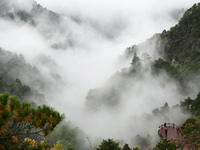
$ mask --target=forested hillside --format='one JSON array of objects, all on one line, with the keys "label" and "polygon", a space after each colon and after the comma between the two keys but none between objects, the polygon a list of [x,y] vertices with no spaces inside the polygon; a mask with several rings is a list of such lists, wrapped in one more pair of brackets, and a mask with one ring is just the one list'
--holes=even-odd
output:
[{"label": "forested hillside", "polygon": [[[21,6],[17,3],[19,2],[15,2],[12,0],[2,0],[0,3],[0,17],[12,22],[14,22],[19,25],[25,25],[23,24],[29,25],[34,28],[38,30],[38,31],[50,44],[52,49],[61,49],[63,50],[74,45],[74,38],[72,34],[73,33],[69,33],[69,30],[66,22],[64,18],[66,16],[63,16],[47,9],[41,6],[41,5],[34,1],[27,1],[24,5],[25,7]],[[72,18],[68,18],[71,19],[76,25],[77,21]],[[62,36],[65,35],[67,36]]]},{"label": "forested hillside", "polygon": [[[36,85],[40,84],[39,77],[41,80],[41,75],[36,67],[33,67],[29,64],[27,64],[23,56],[23,55],[18,56],[17,54],[12,54],[14,53],[1,49],[0,50],[0,65],[1,69],[0,74],[0,85],[1,83],[0,91],[1,93],[8,92],[12,95],[16,95],[22,100],[31,102],[38,103],[40,102],[45,103],[44,97],[45,96],[35,90],[34,89],[35,86],[32,84],[33,89],[31,89],[28,85],[23,85],[25,84],[21,82],[21,80],[26,83],[29,83],[29,78],[32,78],[36,84]],[[36,100],[33,99],[36,98]]]},{"label": "forested hillside", "polygon": [[[123,69],[108,80],[102,88],[91,89],[88,94],[86,104],[92,108],[99,107],[102,103],[102,105],[111,106],[119,104],[120,100],[120,94],[121,88],[127,90],[129,87],[130,80],[140,80],[145,74],[146,69],[146,74],[149,73],[156,76],[163,71],[167,73],[171,77],[175,79],[174,81],[178,82],[180,85],[180,91],[186,95],[193,91],[191,90],[199,91],[199,84],[195,81],[199,81],[199,74],[198,76],[200,65],[199,67],[200,59],[200,43],[199,39],[200,35],[200,20],[199,16],[200,12],[200,4],[195,4],[194,6],[187,10],[177,25],[173,27],[168,31],[164,30],[161,34],[155,34],[154,36],[143,43],[136,45],[127,48],[123,56],[124,58],[132,57],[131,67]],[[195,89],[191,89],[189,82],[196,83]],[[154,53],[148,54],[148,50],[154,49]],[[117,80],[119,82],[114,82]]]},{"label": "forested hillside", "polygon": [[[35,59],[37,59],[36,65],[43,65],[42,67],[45,71],[29,63],[23,54],[18,54],[0,47],[0,110],[1,108],[0,117],[0,149],[72,149],[70,150],[76,149],[85,148],[85,136],[83,132],[72,124],[68,122],[61,123],[64,119],[65,115],[58,112],[52,106],[50,107],[48,103],[47,94],[58,89],[60,85],[64,85],[62,78],[56,71],[57,64],[55,62],[52,58],[43,54],[37,55]],[[0,18],[15,24],[20,27],[23,26],[30,26],[34,29],[37,29],[42,36],[47,39],[52,40],[54,32],[64,34],[63,31],[57,30],[62,28],[61,21],[60,23],[61,17],[57,14],[48,10],[35,2],[36,1],[27,2],[29,7],[23,7],[16,1],[8,0],[2,0],[0,3]],[[57,44],[53,41],[49,43],[53,49],[65,49],[65,46],[69,43],[63,42],[67,44],[63,46],[62,43]],[[54,131],[54,135],[49,134]]]},{"label": "forested hillside", "polygon": [[[1,93],[5,92],[9,92],[12,95],[17,95],[21,100],[26,101],[42,104],[46,103],[44,93],[46,89],[47,91],[47,86],[52,86],[57,82],[61,82],[61,78],[57,73],[53,72],[49,75],[49,78],[45,77],[44,74],[41,73],[38,68],[27,63],[23,55],[22,54],[18,55],[9,51],[3,50],[5,49],[0,48],[0,68],[1,66],[0,74],[0,78],[1,84],[0,91]],[[48,66],[49,64],[53,67],[51,60],[43,56],[40,56],[44,64]]]},{"label": "forested hillside", "polygon": [[[153,37],[138,45],[134,45],[127,48],[123,55],[119,59],[128,59],[132,57],[129,68],[125,68],[108,79],[105,84],[100,87],[90,90],[86,98],[86,108],[95,111],[106,109],[112,110],[114,109],[119,110],[122,104],[129,100],[127,97],[131,98],[131,93],[140,95],[144,91],[140,91],[141,87],[146,85],[147,80],[151,80],[150,84],[152,84],[156,87],[158,83],[162,85],[157,90],[161,88],[167,92],[166,88],[170,81],[179,86],[176,92],[180,92],[183,97],[181,98],[176,97],[176,103],[170,108],[168,104],[170,104],[168,94],[166,93],[166,103],[162,107],[154,109],[151,115],[149,116],[144,115],[148,121],[148,125],[157,120],[153,117],[166,120],[173,120],[173,115],[180,117],[176,114],[177,109],[181,109],[182,114],[188,114],[197,119],[188,119],[187,121],[183,119],[179,124],[183,126],[182,130],[186,135],[186,143],[195,149],[199,148],[199,137],[195,137],[192,131],[193,126],[196,132],[199,128],[199,98],[200,86],[199,87],[200,56],[200,3],[194,5],[189,9],[188,9],[178,23],[178,24],[172,27],[167,31],[164,29],[162,33],[156,34]],[[150,147],[148,139],[144,136],[137,135],[135,138],[139,136],[140,140],[134,144],[138,146],[142,149],[145,147]],[[150,101],[155,102],[159,97],[152,98],[150,93],[143,105],[139,107],[145,107],[148,103],[150,106]],[[146,88],[150,92],[156,94],[154,90]],[[166,79],[160,81],[161,76]],[[195,97],[191,100],[190,96]],[[148,51],[152,52],[148,55]],[[167,145],[165,142],[165,149]],[[134,101],[133,97],[131,101]],[[133,123],[138,121],[137,119]],[[139,104],[139,99],[137,101]]]}]

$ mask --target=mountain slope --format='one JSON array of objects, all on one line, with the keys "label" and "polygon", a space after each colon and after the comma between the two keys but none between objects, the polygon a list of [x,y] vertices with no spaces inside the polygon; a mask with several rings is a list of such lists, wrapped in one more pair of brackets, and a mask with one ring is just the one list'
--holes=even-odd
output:
[{"label": "mountain slope", "polygon": [[[200,90],[198,82],[199,77],[198,76],[200,65],[200,43],[199,39],[200,35],[200,3],[194,5],[189,9],[185,13],[176,26],[171,28],[168,32],[164,30],[161,34],[157,34],[143,43],[127,48],[124,56],[125,58],[132,57],[131,67],[123,69],[108,80],[102,87],[94,89],[89,91],[86,104],[87,107],[96,109],[101,108],[101,106],[112,108],[114,106],[119,106],[120,102],[123,103],[126,98],[123,98],[131,95],[130,92],[134,93],[133,90],[137,90],[136,85],[141,82],[145,86],[147,81],[151,79],[154,83],[163,84],[166,86],[171,82],[177,87],[177,93],[181,92],[180,93],[183,97],[189,95],[196,95]],[[154,49],[153,53],[148,54],[148,52],[151,48],[151,53],[153,48]],[[160,80],[161,76],[165,76],[164,79]],[[162,86],[158,86],[158,89],[164,87]],[[156,77],[158,80],[153,81]],[[143,91],[143,95],[147,92]]]},{"label": "mountain slope", "polygon": [[[0,48],[0,69],[1,67],[0,74],[0,92],[8,92],[12,95],[17,95],[21,99],[24,101],[30,101],[36,103],[41,104],[45,103],[45,98],[44,94],[46,90],[54,90],[55,84],[56,84],[60,83],[62,79],[61,78],[58,74],[54,72],[50,72],[50,74],[46,75],[40,72],[38,68],[27,63],[23,55],[18,55],[9,51],[3,50],[5,49]],[[43,56],[40,56],[43,61],[43,65],[47,67],[48,67],[49,64],[52,68],[54,64],[51,59],[48,58]],[[51,87],[53,88],[48,88]]]},{"label": "mountain slope", "polygon": [[0,3],[0,18],[5,20],[8,21],[16,23],[18,25],[28,25],[32,28],[38,30],[38,31],[49,43],[52,49],[65,49],[69,47],[73,46],[73,35],[68,27],[67,23],[72,21],[75,25],[76,23],[77,22],[67,16],[61,15],[53,12],[45,8],[44,8],[39,4],[32,0],[28,0],[25,4],[20,4],[19,2],[11,0],[2,0]]},{"label": "mountain slope", "polygon": [[187,64],[189,60],[190,61],[197,63],[198,63],[200,59],[199,60],[200,38],[199,40],[200,34],[200,7],[200,3],[196,4],[194,4],[191,8],[187,10],[177,25],[173,27],[168,31],[164,32],[160,35],[164,38],[162,39],[167,38],[168,43],[166,48],[165,51],[167,55],[166,59],[168,60],[172,60],[173,58],[179,62],[177,63],[183,64]]}]

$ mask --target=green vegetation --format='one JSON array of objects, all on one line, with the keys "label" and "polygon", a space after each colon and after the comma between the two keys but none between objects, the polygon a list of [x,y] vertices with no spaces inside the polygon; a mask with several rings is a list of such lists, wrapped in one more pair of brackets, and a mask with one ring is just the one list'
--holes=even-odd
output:
[{"label": "green vegetation", "polygon": [[[148,65],[150,66],[150,70],[152,76],[157,77],[160,73],[165,72],[169,76],[173,78],[174,82],[179,83],[180,87],[180,92],[186,95],[192,90],[188,83],[190,81],[194,82],[199,88],[199,78],[195,76],[200,73],[200,13],[200,3],[194,4],[191,8],[187,10],[177,25],[173,27],[168,31],[164,30],[161,34],[157,34],[147,41],[149,46],[152,43],[156,44],[156,51],[163,57],[153,61],[148,57]],[[143,75],[140,70],[145,70],[149,69],[149,68],[143,65],[144,59],[137,56],[137,52],[142,46],[142,44],[127,48],[126,52],[124,57],[128,58],[132,57],[131,68],[126,68],[112,76],[107,83],[103,87],[90,90],[86,98],[87,100],[86,105],[90,108],[97,110],[103,105],[109,108],[118,106],[122,102],[120,92],[121,90],[125,91],[129,89],[130,80],[134,85],[134,79],[138,80],[142,79]],[[183,113],[189,113],[196,118],[194,119],[190,119],[183,125],[181,129],[184,133],[185,137],[185,144],[191,145],[191,148],[196,149],[200,148],[200,146],[198,145],[200,137],[194,134],[196,133],[200,136],[199,132],[200,105],[200,92],[194,100],[189,97],[183,101],[176,105],[170,108],[167,101],[163,106],[159,108],[154,109],[151,116],[148,116],[149,120],[154,117],[158,117],[167,118],[167,113],[172,113],[177,108],[182,109]],[[183,147],[183,143],[177,144],[178,141],[168,140],[158,142],[155,149],[175,149]],[[147,139],[149,138],[142,138],[139,134],[136,141],[140,149],[142,149],[150,147],[150,143]],[[100,147],[103,149],[111,143],[118,146],[115,142],[111,140],[104,140]],[[129,149],[127,145],[123,147]]]},{"label": "green vegetation", "polygon": [[[126,69],[122,69],[122,71],[117,73],[111,77],[109,81],[103,87],[90,90],[86,98],[87,100],[86,105],[92,108],[97,109],[103,105],[109,108],[111,106],[115,106],[119,105],[122,101],[120,98],[121,96],[119,91],[123,90],[125,91],[129,89],[130,81],[134,81],[133,78],[140,80],[144,76],[144,72],[140,72],[141,70],[151,72],[152,76],[156,77],[162,72],[166,73],[176,81],[180,84],[180,89],[183,94],[187,94],[192,90],[188,83],[190,81],[197,83],[199,79],[196,75],[200,73],[200,35],[200,16],[199,18],[200,10],[200,3],[194,4],[191,8],[187,10],[177,25],[173,27],[168,31],[164,30],[161,34],[156,34],[151,38],[144,43],[127,48],[126,52],[124,57],[128,58],[132,57],[131,67]],[[145,43],[151,46],[155,44],[155,50],[164,58],[158,58],[157,60],[151,61],[150,57],[146,59],[139,58],[137,55],[137,51],[139,51],[140,47],[144,47]],[[147,66],[143,65],[141,61],[145,62],[148,61]],[[150,64],[151,69],[147,68]],[[109,86],[107,85],[112,84]]]},{"label": "green vegetation", "polygon": [[[0,48],[0,68],[1,66],[0,75],[0,93],[8,92],[11,95],[16,95],[23,101],[27,101],[35,103],[40,102],[46,103],[45,102],[44,95],[35,90],[34,91],[34,87],[42,87],[46,81],[42,76],[39,71],[36,67],[33,67],[29,64],[27,64],[23,55],[17,55],[8,51],[6,51]],[[24,85],[24,82],[28,83],[28,81],[29,83],[31,78],[31,84],[32,82],[31,87],[27,85]],[[21,80],[23,77],[23,81]]]},{"label": "green vegetation", "polygon": [[97,150],[121,150],[120,146],[119,148],[119,143],[114,141],[113,139],[109,139],[107,140],[103,140],[99,146],[99,147],[95,149]]},{"label": "green vegetation", "polygon": [[196,4],[194,4],[191,8],[187,10],[179,22],[176,26],[171,28],[169,32],[168,30],[163,37],[167,38],[168,44],[166,50],[167,58],[168,60],[172,60],[173,58],[178,61],[178,63],[186,65],[188,65],[191,63],[199,63],[199,43],[200,31],[199,33],[200,19],[200,15],[199,17],[200,9],[200,3]]},{"label": "green vegetation", "polygon": [[156,146],[154,150],[167,150],[165,149],[176,150],[180,148],[178,147],[173,139],[169,140],[165,139],[164,140],[159,142]]},{"label": "green vegetation", "polygon": [[123,150],[131,150],[131,149],[127,143],[126,143],[122,149]]},{"label": "green vegetation", "polygon": [[[44,101],[44,96],[38,92],[33,90],[32,87],[24,84],[27,80],[32,79],[34,84],[32,86],[36,85],[40,87],[44,87],[45,80],[41,75],[37,68],[27,64],[23,56],[19,55],[13,54],[0,48],[0,93],[4,93],[0,95],[0,149],[23,149],[50,149],[51,146],[57,149],[65,149],[69,150],[86,149],[84,140],[85,136],[83,132],[78,128],[74,127],[68,123],[64,123],[56,127],[65,117],[46,105],[35,107],[31,106],[29,102],[22,102],[18,99],[31,102],[30,97],[34,96],[34,102],[40,101]],[[168,31],[164,30],[161,34],[157,34],[147,41],[151,44],[155,42],[157,46],[156,49],[163,57],[153,61],[151,61],[147,53],[145,60],[150,67],[151,73],[155,77],[162,72],[166,73],[176,81],[180,83],[183,93],[187,92],[188,87],[187,83],[191,80],[193,76],[200,73],[200,3],[194,5],[187,10],[177,25],[173,27]],[[103,105],[109,108],[117,107],[122,101],[120,91],[125,91],[129,89],[129,85],[131,80],[136,78],[142,80],[143,73],[140,70],[150,69],[142,64],[142,59],[136,55],[139,47],[135,45],[127,49],[128,57],[132,57],[131,67],[121,71],[112,76],[106,85],[101,88],[91,89],[88,94],[86,105],[90,108],[97,110]],[[177,105],[170,108],[167,102],[161,107],[153,110],[151,115],[148,116],[149,120],[153,117],[157,117],[161,116],[167,118],[166,114],[172,111],[174,107],[179,107],[185,112],[189,113],[195,118],[190,118],[182,125],[181,129],[184,133],[185,137],[185,144],[189,145],[192,149],[196,149],[200,148],[200,92],[194,100],[189,97]],[[31,14],[25,11],[20,11],[7,14],[4,17],[15,20],[19,19],[23,22],[28,23],[32,25],[36,25],[35,17],[44,11],[40,5],[34,5],[31,11]],[[103,140],[96,150],[132,150],[127,143],[122,148],[112,139],[107,140]],[[151,147],[151,136],[143,137],[137,134],[135,138],[138,147],[134,147],[133,150],[144,149]],[[164,140],[157,143],[155,149],[176,149],[181,147],[172,140]],[[49,24],[53,24],[58,23],[60,19],[58,15],[48,11],[48,18]],[[38,140],[32,135],[45,136],[47,141]],[[23,81],[19,79],[23,74],[25,78]],[[55,129],[56,129],[52,135],[48,135]],[[54,44],[53,48],[60,48]],[[33,139],[26,137],[32,136]],[[5,92],[9,92],[10,96]]]},{"label": "green vegetation", "polygon": [[182,128],[181,128],[184,133],[185,138],[184,139],[185,143],[191,147],[189,148],[195,149],[199,149],[200,147],[200,120],[194,119],[195,118],[190,118],[183,124]]},{"label": "green vegetation", "polygon": [[64,115],[63,114],[61,115],[56,111],[52,108],[49,107],[45,105],[41,106],[38,106],[38,108],[35,108],[31,107],[30,103],[26,102],[20,102],[20,100],[15,96],[9,96],[8,93],[5,93],[0,95],[0,144],[1,148],[9,149],[14,147],[11,147],[21,143],[20,141],[24,136],[35,135],[42,136],[46,136],[53,131],[56,126],[64,119]]},{"label": "green vegetation", "polygon": [[189,112],[193,115],[197,117],[200,117],[200,91],[197,95],[196,99],[193,100],[189,97],[183,101],[180,102],[181,107],[184,111],[188,111]]},{"label": "green vegetation", "polygon": [[170,62],[174,59],[174,60],[178,66],[179,64],[179,71],[181,71],[181,75],[184,76],[190,76],[191,74],[198,73],[200,65],[200,38],[199,40],[200,34],[200,27],[199,29],[200,23],[200,15],[199,17],[200,9],[200,3],[197,4],[194,4],[191,8],[187,10],[177,25],[173,27],[168,31],[163,31],[163,32],[160,37],[162,41],[166,43],[165,49],[166,59],[166,60]]},{"label": "green vegetation", "polygon": [[155,60],[152,66],[153,74],[155,74],[155,75],[159,73],[161,71],[165,71],[169,75],[174,78],[177,79],[179,78],[180,74],[177,68],[170,63],[166,61],[162,60],[164,59],[159,58],[158,60]]},{"label": "green vegetation", "polygon": [[[174,146],[184,147],[185,144],[191,147],[189,148],[196,149],[200,148],[200,119],[199,121],[200,115],[200,104],[199,106],[200,98],[200,93],[198,93],[196,98],[193,100],[189,97],[183,101],[179,102],[181,103],[170,108],[166,102],[163,107],[154,109],[152,112],[153,115],[157,116],[161,115],[159,116],[165,117],[165,115],[163,115],[172,111],[174,107],[178,107],[182,109],[183,113],[189,113],[195,118],[190,118],[186,120],[184,124],[181,126],[181,130],[184,134],[184,144],[183,143],[179,141],[174,141],[176,142],[175,146],[173,141],[166,140],[162,141],[160,141],[156,146],[156,148],[160,149],[164,149],[168,148],[172,149],[176,149],[177,147]],[[179,142],[179,145],[177,145],[177,142]]]},{"label": "green vegetation", "polygon": [[47,140],[51,143],[52,147],[58,141],[60,141],[60,143],[63,147],[64,149],[71,150],[77,150],[79,149],[84,150],[88,148],[85,142],[86,138],[86,137],[85,133],[78,128],[73,126],[70,122],[64,122],[61,124],[55,129],[54,134],[49,135],[47,138]]},{"label": "green vegetation", "polygon": [[151,138],[153,138],[149,135],[148,135],[145,137],[143,137],[138,134],[137,134],[134,139],[134,140],[137,144],[137,146],[141,149],[148,149],[146,148],[151,147]]},{"label": "green vegetation", "polygon": [[[122,148],[118,145],[120,145],[119,142],[113,141],[115,140],[108,138],[110,139],[104,140],[103,140],[96,150],[140,150],[140,148],[136,147],[130,148],[130,147],[126,142]],[[149,146],[146,145],[141,145],[141,150],[145,149]],[[145,143],[146,142],[142,143],[145,144]],[[141,143],[141,138],[140,141]],[[142,140],[144,140],[143,138]]]},{"label": "green vegetation", "polygon": [[[28,86],[27,85],[23,85],[19,79],[14,80],[16,81],[13,81],[13,83],[11,79],[9,82],[4,81],[0,76],[0,93],[8,92],[11,95],[15,95],[19,97],[22,101],[26,101],[30,102],[35,105],[36,105],[35,103],[39,101],[45,103],[44,95],[43,94],[39,94],[37,91],[33,90]],[[33,97],[33,95],[36,100],[34,102],[29,100],[31,99],[29,98]]]},{"label": "green vegetation", "polygon": [[[39,17],[45,14],[47,19],[47,21],[49,21],[53,24],[57,24],[59,23],[61,18],[60,17],[59,15],[53,12],[48,10],[49,9],[44,8],[39,4],[35,3],[37,2],[32,2],[32,8],[30,10],[20,9],[14,9],[12,12],[8,11],[4,11],[7,13],[0,14],[3,17],[7,19],[13,20],[15,21],[19,21],[23,23],[27,23],[33,26],[37,26],[39,22],[37,20]],[[3,8],[2,6],[1,9],[9,9],[9,5],[5,3]]]},{"label": "green vegetation", "polygon": [[190,118],[186,120],[186,122],[182,125],[181,130],[183,131],[185,138],[185,143],[191,147],[193,149],[199,149],[200,147],[200,114],[200,91],[197,95],[197,97],[193,100],[189,97],[183,101],[180,102],[180,105],[184,112],[185,111],[186,111],[192,114],[194,118]]}]

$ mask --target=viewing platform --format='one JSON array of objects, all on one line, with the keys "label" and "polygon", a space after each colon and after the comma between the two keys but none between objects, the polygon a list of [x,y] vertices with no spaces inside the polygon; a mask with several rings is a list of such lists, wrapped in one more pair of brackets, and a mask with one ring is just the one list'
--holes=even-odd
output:
[{"label": "viewing platform", "polygon": [[[166,123],[167,133],[167,137],[165,132],[165,128],[164,124],[160,125],[161,130],[161,134],[159,135],[158,133],[158,135],[162,141],[163,140],[165,139],[169,140],[173,139],[174,140],[178,140],[184,142],[184,136],[183,132],[180,131],[180,128],[178,132],[177,130],[178,126],[173,123]],[[187,146],[185,146],[183,150],[189,150],[189,147]]]}]

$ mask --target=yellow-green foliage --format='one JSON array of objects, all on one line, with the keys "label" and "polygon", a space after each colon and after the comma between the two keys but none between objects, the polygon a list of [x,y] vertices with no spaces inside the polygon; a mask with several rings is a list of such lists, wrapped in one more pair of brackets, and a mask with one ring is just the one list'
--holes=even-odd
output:
[{"label": "yellow-green foliage", "polygon": [[200,147],[200,121],[193,118],[189,118],[184,124],[182,128],[181,129],[183,130],[185,138],[184,139],[185,143],[191,147],[189,148],[195,149],[199,149]]},{"label": "yellow-green foliage", "polygon": [[56,125],[60,123],[64,118],[63,114],[61,115],[56,111],[48,106],[42,105],[44,106],[38,106],[38,108],[32,108],[29,102],[20,102],[20,100],[15,96],[11,96],[10,97],[8,93],[4,93],[0,95],[0,146],[3,147],[9,147],[17,143],[18,141],[18,137],[22,135],[24,136],[29,135],[33,135],[33,134],[41,136],[45,136],[52,132]]},{"label": "yellow-green foliage", "polygon": [[33,139],[27,138],[25,138],[23,142],[20,144],[19,149],[23,149],[34,150],[64,150],[62,144],[60,144],[60,141],[57,141],[55,145],[54,143],[54,147],[51,148],[48,143],[46,143],[43,141],[38,141]]}]

